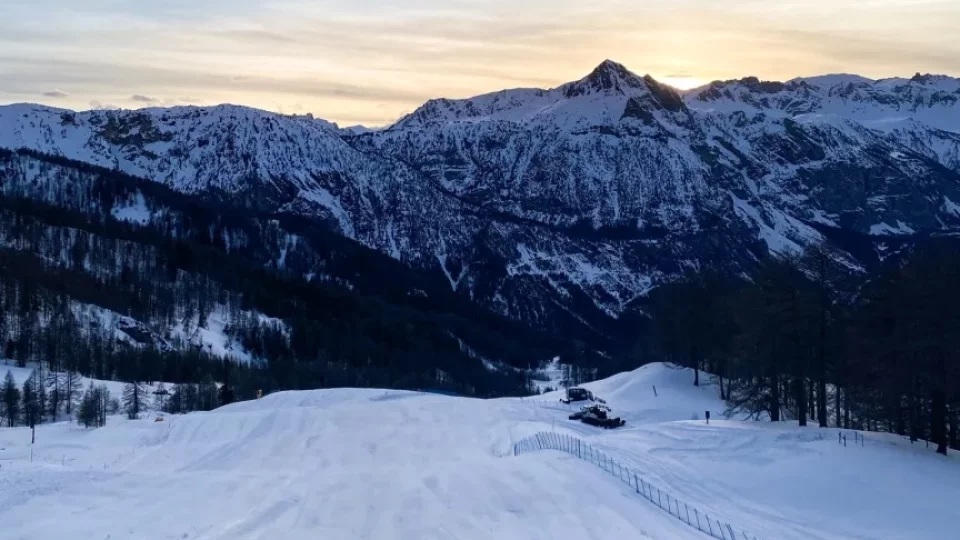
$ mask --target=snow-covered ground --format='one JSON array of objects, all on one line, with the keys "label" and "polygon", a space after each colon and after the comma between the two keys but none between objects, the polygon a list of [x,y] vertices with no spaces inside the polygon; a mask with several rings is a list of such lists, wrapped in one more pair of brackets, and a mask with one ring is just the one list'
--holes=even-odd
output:
[{"label": "snow-covered ground", "polygon": [[[586,462],[555,451],[506,456],[515,441],[537,432],[554,430],[584,439],[672,494],[766,540],[812,538],[951,538],[957,515],[953,505],[960,497],[960,461],[886,435],[868,434],[865,446],[837,445],[837,430],[717,419],[724,408],[713,387],[694,388],[690,372],[654,364],[586,386],[605,399],[629,423],[621,430],[603,431],[570,421],[554,393],[527,399],[478,400],[399,391],[342,389],[279,393],[208,412],[168,418],[164,421],[111,419],[105,428],[87,431],[66,423],[40,426],[30,460],[29,432],[23,428],[0,430],[0,523],[3,539],[89,538],[204,539],[269,538],[430,539],[534,539],[707,538],[639,497],[630,488]],[[701,418],[708,409],[713,413],[709,426]]]}]

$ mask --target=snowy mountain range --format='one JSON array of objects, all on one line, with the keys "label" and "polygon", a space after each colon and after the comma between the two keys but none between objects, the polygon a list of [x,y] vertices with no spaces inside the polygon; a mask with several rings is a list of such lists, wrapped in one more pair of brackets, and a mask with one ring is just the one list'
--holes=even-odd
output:
[{"label": "snowy mountain range", "polygon": [[960,79],[922,74],[909,79],[872,80],[853,75],[831,75],[767,83],[754,78],[718,82],[684,93],[608,60],[581,79],[552,89],[510,89],[463,100],[434,99],[383,130],[347,129],[307,116],[287,116],[236,106],[77,112],[25,104],[0,107],[0,148],[27,149],[121,171],[196,196],[263,211],[294,214],[320,220],[346,236],[420,269],[442,272],[453,289],[504,314],[551,331],[607,334],[636,299],[660,282],[686,269],[711,264],[746,273],[766,251],[787,255],[821,239],[836,243],[853,269],[875,265],[889,245],[917,236],[960,232]]}]

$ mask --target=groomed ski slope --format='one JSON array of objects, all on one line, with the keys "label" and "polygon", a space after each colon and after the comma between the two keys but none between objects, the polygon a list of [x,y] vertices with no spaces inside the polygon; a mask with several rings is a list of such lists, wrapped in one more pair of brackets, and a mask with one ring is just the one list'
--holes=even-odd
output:
[{"label": "groomed ski slope", "polygon": [[693,388],[691,372],[654,364],[588,385],[629,422],[621,431],[602,431],[569,421],[555,394],[526,399],[478,400],[396,391],[345,389],[279,393],[206,413],[133,421],[113,417],[105,428],[87,431],[68,423],[40,426],[31,463],[28,430],[0,429],[0,537],[7,539],[86,538],[203,539],[333,538],[338,539],[690,539],[707,538],[634,494],[631,489],[589,463],[552,450],[505,457],[513,442],[536,432],[554,430],[583,438],[673,495],[765,540],[812,538],[949,538],[957,523],[956,500],[960,500],[960,461],[893,437],[868,433],[865,447],[838,446],[835,431],[792,426],[753,422],[689,420],[709,409],[715,419],[724,408],[713,387]]}]

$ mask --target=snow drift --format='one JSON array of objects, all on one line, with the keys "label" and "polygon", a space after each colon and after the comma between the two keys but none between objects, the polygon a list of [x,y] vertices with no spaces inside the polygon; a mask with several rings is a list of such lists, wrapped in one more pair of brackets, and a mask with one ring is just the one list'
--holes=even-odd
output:
[{"label": "snow drift", "polygon": [[540,431],[553,431],[581,438],[674,495],[764,539],[855,538],[944,538],[955,524],[952,504],[960,494],[960,463],[888,435],[868,434],[864,446],[837,445],[837,430],[729,420],[691,421],[692,415],[724,410],[713,386],[692,387],[692,372],[653,364],[587,385],[629,422],[622,430],[604,431],[566,420],[569,413],[552,394],[530,399],[477,400],[388,390],[338,389],[279,393],[212,411],[154,421],[112,418],[105,428],[88,432],[68,423],[40,426],[32,460],[26,429],[0,430],[0,518],[6,538],[81,538],[129,536],[140,538],[367,538],[371,539],[472,538],[705,538],[702,534],[638,497],[633,490],[586,462],[555,451],[505,457],[515,442]]}]

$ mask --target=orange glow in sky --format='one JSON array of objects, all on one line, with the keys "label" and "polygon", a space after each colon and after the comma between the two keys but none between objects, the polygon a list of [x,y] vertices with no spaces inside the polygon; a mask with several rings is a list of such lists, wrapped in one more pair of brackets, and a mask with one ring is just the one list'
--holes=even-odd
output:
[{"label": "orange glow in sky", "polygon": [[877,78],[930,72],[960,75],[960,0],[737,0],[605,1],[541,0],[167,0],[160,2],[100,0],[1,0],[0,13],[0,103],[36,102],[76,109],[111,106],[128,108],[228,102],[288,113],[309,113],[344,124],[385,125],[433,97],[461,98],[512,87],[551,87],[580,78],[607,57],[678,88],[690,88],[713,80],[755,76],[773,81],[842,71]]}]

